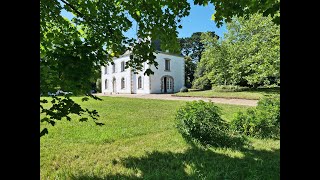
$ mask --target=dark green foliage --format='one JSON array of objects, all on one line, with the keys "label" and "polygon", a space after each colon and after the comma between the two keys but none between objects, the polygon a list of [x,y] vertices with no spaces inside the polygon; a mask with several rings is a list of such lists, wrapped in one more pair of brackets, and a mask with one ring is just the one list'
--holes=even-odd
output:
[{"label": "dark green foliage", "polygon": [[180,90],[180,92],[188,92],[188,88],[184,87],[183,86]]},{"label": "dark green foliage", "polygon": [[[192,87],[192,83],[195,77],[194,76],[195,71],[197,66],[197,63],[199,63],[201,59],[202,53],[205,49],[204,45],[201,41],[201,34],[203,34],[203,32],[196,32],[191,35],[191,37],[180,38],[179,41],[181,49],[181,54],[186,57],[185,58],[185,83],[186,87],[190,88]],[[216,32],[207,32],[207,34],[211,37],[215,37],[219,40],[219,36],[214,33]]]},{"label": "dark green foliage", "polygon": [[192,102],[187,102],[185,106],[181,107],[177,112],[176,117],[178,130],[187,141],[192,142],[200,143],[202,145],[208,146],[222,147],[231,146],[241,142],[238,138],[238,142],[233,139],[228,127],[228,123],[220,117],[220,109],[211,102],[197,101]]},{"label": "dark green foliage", "polygon": [[43,135],[48,134],[48,132],[47,128],[46,128],[42,129],[42,131],[40,133],[40,137],[45,136]]},{"label": "dark green foliage", "polygon": [[201,77],[200,77],[196,79],[193,81],[193,85],[192,88],[197,89],[204,90],[208,90],[212,88],[212,85],[210,80],[207,76],[203,76]]},{"label": "dark green foliage", "polygon": [[185,83],[186,87],[191,88],[192,86],[192,82],[194,79],[194,75],[196,68],[197,64],[192,61],[191,57],[187,56],[186,55],[184,59],[185,61]]},{"label": "dark green foliage", "polygon": [[96,89],[98,93],[99,93],[103,92],[101,90],[101,78],[98,78],[96,82]]},{"label": "dark green foliage", "polygon": [[249,89],[249,87],[244,87],[229,85],[222,85],[218,86],[213,86],[212,89],[217,92],[238,92],[245,91]]},{"label": "dark green foliage", "polygon": [[280,138],[280,96],[276,95],[268,96],[263,98],[258,102],[258,106],[254,108],[248,109],[246,113],[238,112],[235,117],[231,122],[231,129],[239,132],[245,135],[263,138]]},{"label": "dark green foliage", "polygon": [[[179,41],[182,55],[191,57],[192,61],[196,62],[200,62],[202,53],[205,49],[204,45],[201,41],[201,35],[204,33],[202,32],[196,32],[192,34],[191,37],[180,38]],[[216,32],[210,31],[206,32],[212,37],[217,37],[215,38],[219,39],[219,36],[214,33]]]},{"label": "dark green foliage", "polygon": [[209,2],[214,4],[215,8],[215,12],[212,17],[218,27],[222,26],[224,21],[225,22],[231,22],[233,16],[234,17],[235,16],[248,18],[251,14],[257,13],[261,13],[264,17],[270,16],[272,17],[272,21],[276,24],[280,25],[280,0],[267,0],[269,1],[263,0],[258,1],[246,0],[194,0],[194,4],[199,5],[207,5]]}]

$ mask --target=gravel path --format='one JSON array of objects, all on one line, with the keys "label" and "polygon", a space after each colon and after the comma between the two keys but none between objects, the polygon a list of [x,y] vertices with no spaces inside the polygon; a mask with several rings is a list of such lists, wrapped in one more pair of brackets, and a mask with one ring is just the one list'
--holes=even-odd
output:
[{"label": "gravel path", "polygon": [[212,102],[226,104],[241,105],[252,106],[256,106],[258,101],[258,100],[237,99],[217,98],[211,98],[191,97],[181,97],[171,96],[171,94],[111,94],[113,95],[107,94],[98,93],[94,95],[101,96],[120,97],[136,98],[151,99],[171,100],[184,100],[186,101],[201,100],[207,101],[211,100]]}]

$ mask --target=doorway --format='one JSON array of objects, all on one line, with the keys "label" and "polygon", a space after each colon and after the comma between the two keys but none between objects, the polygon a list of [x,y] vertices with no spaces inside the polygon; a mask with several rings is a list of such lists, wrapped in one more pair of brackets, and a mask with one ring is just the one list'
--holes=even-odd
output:
[{"label": "doorway", "polygon": [[169,76],[170,75],[166,75],[162,77],[161,80],[161,93],[173,93],[174,91],[174,81],[173,77]]}]

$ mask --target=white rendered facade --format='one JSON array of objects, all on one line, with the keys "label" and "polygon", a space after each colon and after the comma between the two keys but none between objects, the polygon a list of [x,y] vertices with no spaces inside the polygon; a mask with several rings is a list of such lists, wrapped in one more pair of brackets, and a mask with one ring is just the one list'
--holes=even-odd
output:
[{"label": "white rendered facade", "polygon": [[143,74],[146,69],[151,65],[145,63],[142,71],[135,75],[131,70],[131,68],[126,69],[122,68],[122,63],[130,60],[129,54],[123,56],[114,60],[115,73],[113,70],[113,65],[109,64],[109,65],[105,67],[101,67],[101,83],[102,93],[109,94],[115,93],[134,94],[141,94],[164,93],[171,93],[178,92],[184,85],[185,80],[184,79],[185,75],[184,74],[184,57],[161,52],[155,55],[157,59],[155,59],[158,63],[158,70],[152,64],[151,69],[155,74],[148,76]]}]

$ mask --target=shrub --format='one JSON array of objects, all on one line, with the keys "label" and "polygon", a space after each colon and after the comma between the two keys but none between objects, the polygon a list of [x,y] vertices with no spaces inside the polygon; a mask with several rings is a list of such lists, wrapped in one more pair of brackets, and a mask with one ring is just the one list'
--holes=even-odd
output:
[{"label": "shrub", "polygon": [[245,87],[230,85],[221,85],[217,86],[213,86],[212,89],[217,92],[239,92],[244,91],[249,89],[249,87]]},{"label": "shrub", "polygon": [[194,80],[192,84],[194,85],[192,87],[195,89],[207,90],[211,89],[212,86],[210,81],[207,76],[204,76],[200,77]]},{"label": "shrub", "polygon": [[229,146],[234,145],[235,142],[232,136],[229,132],[228,124],[220,116],[220,109],[211,102],[205,102],[200,100],[200,101],[187,102],[185,106],[181,107],[177,112],[176,117],[178,130],[187,141],[192,142],[200,143],[201,145],[222,146]]},{"label": "shrub", "polygon": [[258,106],[254,108],[248,109],[245,113],[239,112],[235,115],[235,118],[231,122],[231,129],[238,132],[242,133],[245,135],[263,138],[280,138],[280,95],[273,95],[271,96],[266,96],[258,102]]},{"label": "shrub", "polygon": [[188,92],[188,88],[184,87],[183,86],[180,90],[180,92]]}]

